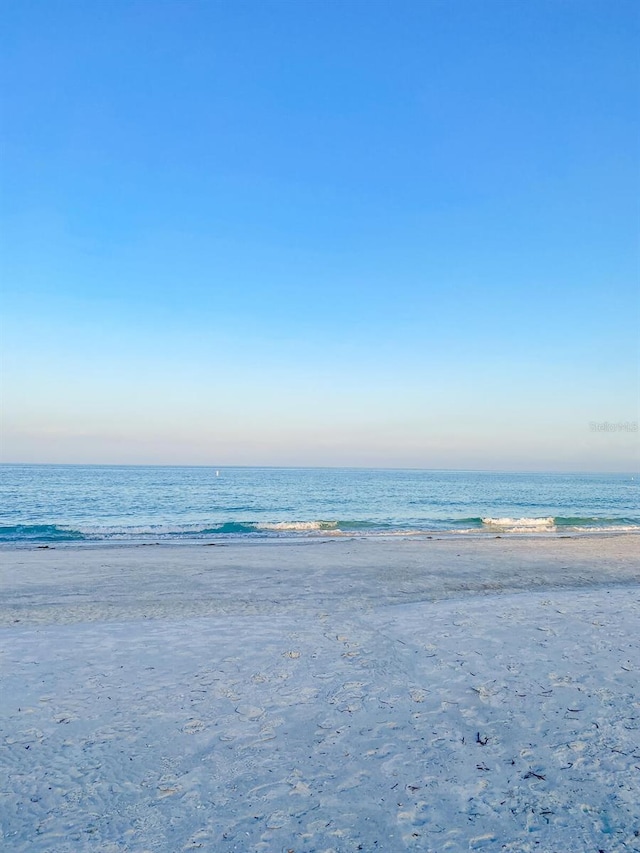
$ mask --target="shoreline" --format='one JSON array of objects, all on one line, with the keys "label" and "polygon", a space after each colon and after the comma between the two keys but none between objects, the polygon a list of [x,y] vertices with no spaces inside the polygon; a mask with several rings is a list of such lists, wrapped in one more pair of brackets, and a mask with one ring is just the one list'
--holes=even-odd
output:
[{"label": "shoreline", "polygon": [[219,545],[277,545],[314,543],[320,541],[428,541],[505,539],[519,541],[534,541],[548,539],[614,538],[621,536],[640,536],[640,525],[619,525],[611,527],[583,527],[559,526],[552,529],[535,530],[530,527],[516,530],[497,527],[485,529],[430,529],[402,529],[368,531],[360,530],[320,529],[305,533],[281,533],[260,531],[232,534],[214,531],[209,534],[183,535],[150,532],[139,536],[120,534],[82,535],[77,538],[35,538],[0,539],[0,554],[5,551],[66,548],[71,549],[83,549],[118,547],[191,547]]},{"label": "shoreline", "polygon": [[156,547],[125,545],[121,546],[9,549],[0,551],[3,596],[0,602],[0,625],[39,624],[145,618],[201,616],[249,610],[254,613],[295,613],[303,602],[315,602],[316,608],[363,609],[391,604],[564,588],[574,589],[632,584],[640,581],[639,535],[618,534],[606,537],[453,539],[318,539],[299,541],[161,545]]}]

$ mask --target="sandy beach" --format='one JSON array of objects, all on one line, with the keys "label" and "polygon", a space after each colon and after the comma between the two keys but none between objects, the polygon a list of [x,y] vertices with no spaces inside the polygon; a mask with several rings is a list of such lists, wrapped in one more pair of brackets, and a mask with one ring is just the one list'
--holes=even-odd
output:
[{"label": "sandy beach", "polygon": [[49,853],[182,850],[320,853],[427,851],[640,851],[640,582],[638,536],[609,537],[348,540],[190,545],[29,548],[3,550],[0,636],[2,645],[1,826],[5,850]]}]

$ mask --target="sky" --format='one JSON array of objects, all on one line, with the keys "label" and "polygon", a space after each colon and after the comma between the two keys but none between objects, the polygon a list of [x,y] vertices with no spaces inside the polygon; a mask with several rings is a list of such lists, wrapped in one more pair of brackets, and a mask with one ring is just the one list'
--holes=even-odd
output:
[{"label": "sky", "polygon": [[639,467],[640,4],[623,0],[282,0],[20,0],[2,0],[0,238],[2,409],[1,462],[364,466],[520,470],[636,471]]}]

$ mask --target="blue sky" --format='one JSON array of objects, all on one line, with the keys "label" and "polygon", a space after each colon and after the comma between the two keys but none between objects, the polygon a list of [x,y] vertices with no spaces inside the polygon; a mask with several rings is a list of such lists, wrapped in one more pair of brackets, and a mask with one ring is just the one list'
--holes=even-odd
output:
[{"label": "blue sky", "polygon": [[464,0],[441,2],[326,0],[67,2],[4,2],[1,229],[3,418],[3,461],[152,463],[362,465],[499,469],[628,470],[638,467],[638,432],[591,430],[590,423],[638,421],[640,10],[636,2]]}]

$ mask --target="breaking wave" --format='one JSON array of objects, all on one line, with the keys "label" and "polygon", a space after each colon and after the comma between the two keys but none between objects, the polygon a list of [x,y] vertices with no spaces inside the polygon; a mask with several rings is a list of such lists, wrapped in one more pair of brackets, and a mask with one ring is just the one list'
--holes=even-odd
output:
[{"label": "breaking wave", "polygon": [[0,542],[9,542],[32,541],[37,542],[76,541],[83,540],[87,538],[81,531],[66,527],[49,524],[20,524],[16,525],[0,525]]},{"label": "breaking wave", "polygon": [[567,517],[539,517],[475,517],[423,520],[408,519],[404,521],[338,520],[237,521],[206,525],[189,524],[177,525],[170,524],[69,526],[52,524],[34,524],[0,525],[0,543],[49,543],[113,541],[176,541],[199,540],[213,537],[232,538],[287,538],[341,536],[414,536],[440,534],[548,534],[569,532],[640,532],[638,518]]},{"label": "breaking wave", "polygon": [[528,532],[550,532],[554,530],[556,526],[554,517],[528,518],[526,517],[517,519],[508,517],[498,518],[490,518],[482,518],[482,524],[491,529],[506,532],[515,532],[519,533]]}]

